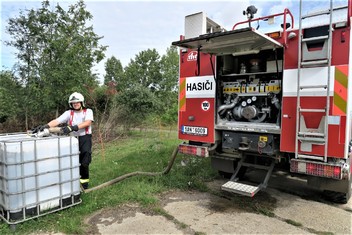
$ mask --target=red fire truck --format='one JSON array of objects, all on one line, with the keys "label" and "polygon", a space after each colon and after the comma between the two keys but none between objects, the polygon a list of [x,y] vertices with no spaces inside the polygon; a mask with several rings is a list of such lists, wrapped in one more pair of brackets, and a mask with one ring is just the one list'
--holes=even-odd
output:
[{"label": "red fire truck", "polygon": [[[335,200],[347,201],[351,194],[351,146],[352,82],[350,74],[349,62],[351,57],[351,14],[352,0],[348,0],[347,6],[333,6],[332,0],[326,10],[303,15],[304,3],[300,3],[298,22],[294,22],[293,14],[287,9],[280,13],[263,17],[254,18],[257,9],[250,5],[243,13],[248,19],[234,25],[231,30],[226,30],[209,18],[202,12],[185,16],[185,34],[172,44],[180,48],[179,95],[179,114],[178,125],[179,139],[186,140],[179,147],[179,152],[204,157],[210,157],[212,167],[221,173],[232,175],[229,181],[221,186],[223,190],[250,196],[254,196],[258,191],[266,187],[275,166],[286,166],[291,175],[304,176],[308,184],[334,196]],[[247,169],[261,170],[267,172],[258,186],[241,180]],[[257,25],[276,21],[280,21],[277,28],[267,27],[271,32],[260,32]]]}]

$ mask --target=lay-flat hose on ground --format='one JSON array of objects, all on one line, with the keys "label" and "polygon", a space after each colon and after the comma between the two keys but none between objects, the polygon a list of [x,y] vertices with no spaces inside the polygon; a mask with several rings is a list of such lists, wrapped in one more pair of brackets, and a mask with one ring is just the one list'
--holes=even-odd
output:
[{"label": "lay-flat hose on ground", "polygon": [[143,172],[139,171],[128,173],[124,175],[118,177],[114,179],[99,185],[95,187],[89,189],[83,190],[86,193],[88,193],[111,185],[116,183],[133,176],[141,175],[152,176],[163,175],[168,174],[172,167],[176,158],[178,151],[178,147],[176,147],[173,152],[170,160],[167,167],[161,172]]}]

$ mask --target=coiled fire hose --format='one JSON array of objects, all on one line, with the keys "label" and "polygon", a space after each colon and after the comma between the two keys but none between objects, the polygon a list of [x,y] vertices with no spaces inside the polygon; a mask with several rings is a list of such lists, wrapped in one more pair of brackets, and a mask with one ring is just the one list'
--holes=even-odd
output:
[{"label": "coiled fire hose", "polygon": [[[178,151],[178,147],[176,147],[173,152],[167,166],[163,171],[159,172],[143,172],[139,171],[128,173],[124,175],[122,175],[116,178],[89,189],[83,189],[81,186],[81,190],[85,193],[88,193],[108,186],[112,185],[126,179],[131,177],[134,176],[142,175],[151,176],[165,175],[169,173],[173,165],[177,155]],[[36,136],[41,137],[47,136],[51,133],[62,133],[61,128],[59,127],[52,127],[54,128],[45,129],[41,132],[37,133]]]}]

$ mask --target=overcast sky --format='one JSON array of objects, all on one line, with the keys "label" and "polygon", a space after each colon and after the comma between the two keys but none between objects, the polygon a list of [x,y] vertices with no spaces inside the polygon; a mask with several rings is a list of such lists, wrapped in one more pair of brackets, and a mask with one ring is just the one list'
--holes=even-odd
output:
[{"label": "overcast sky", "polygon": [[[296,24],[298,16],[298,8],[299,0],[278,0],[274,1],[260,0],[243,0],[221,1],[216,0],[208,1],[204,0],[172,1],[165,0],[163,1],[139,1],[107,0],[103,1],[91,0],[86,0],[86,8],[93,16],[91,23],[94,28],[94,32],[100,36],[104,37],[101,41],[101,45],[107,45],[106,58],[99,65],[95,66],[95,72],[100,74],[101,78],[104,74],[104,64],[107,58],[114,56],[119,59],[124,67],[141,51],[154,48],[158,51],[160,55],[163,55],[172,42],[179,40],[179,36],[184,34],[184,16],[203,11],[210,18],[221,25],[229,31],[236,22],[247,20],[241,13],[250,5],[256,5],[258,12],[255,17],[263,16],[275,13],[283,12],[284,8],[289,8],[295,16]],[[0,65],[1,69],[11,69],[15,62],[14,49],[5,46],[2,41],[11,39],[5,32],[5,28],[7,24],[7,20],[12,17],[18,17],[20,10],[36,8],[41,7],[41,1],[33,0],[21,1],[11,0],[0,0],[1,20],[1,45],[0,49],[1,53]],[[327,6],[327,0],[322,1],[314,0],[308,1],[304,0],[305,8],[310,10],[321,6],[323,2]],[[69,0],[69,1],[51,1],[53,6],[58,2],[64,7],[68,5],[73,4],[78,1]],[[333,0],[340,5],[343,0]]]}]

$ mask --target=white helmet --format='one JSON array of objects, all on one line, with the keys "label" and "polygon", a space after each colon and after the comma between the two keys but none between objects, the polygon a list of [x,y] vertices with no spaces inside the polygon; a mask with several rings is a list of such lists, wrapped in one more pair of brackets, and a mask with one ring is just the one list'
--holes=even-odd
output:
[{"label": "white helmet", "polygon": [[81,93],[75,92],[70,95],[68,103],[69,103],[69,107],[72,108],[73,108],[72,103],[81,102],[82,106],[82,108],[85,108],[84,97]]}]

